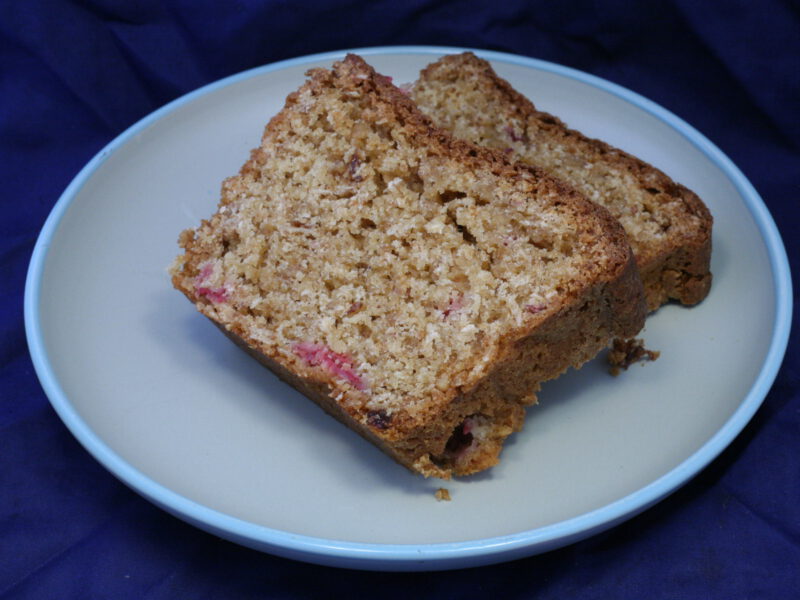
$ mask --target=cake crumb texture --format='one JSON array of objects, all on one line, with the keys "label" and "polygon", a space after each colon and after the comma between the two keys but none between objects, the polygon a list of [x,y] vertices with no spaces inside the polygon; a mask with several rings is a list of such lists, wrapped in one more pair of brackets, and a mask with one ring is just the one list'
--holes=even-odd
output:
[{"label": "cake crumb texture", "polygon": [[415,472],[445,478],[477,472],[496,464],[505,438],[522,427],[525,406],[535,401],[539,383],[591,359],[615,337],[636,335],[646,314],[642,287],[625,234],[608,212],[536,169],[512,163],[501,153],[454,139],[421,114],[409,98],[355,55],[350,55],[329,69],[316,69],[267,126],[261,142],[238,174],[224,181],[217,213],[178,238],[184,251],[171,266],[173,284],[236,343],[331,414]]}]

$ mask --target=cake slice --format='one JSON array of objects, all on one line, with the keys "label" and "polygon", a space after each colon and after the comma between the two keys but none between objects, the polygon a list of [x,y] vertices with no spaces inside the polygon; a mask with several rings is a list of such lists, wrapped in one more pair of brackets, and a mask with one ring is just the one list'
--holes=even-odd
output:
[{"label": "cake slice", "polygon": [[429,476],[468,475],[496,464],[504,439],[522,426],[525,406],[535,400],[538,384],[594,357],[613,337],[634,335],[642,326],[645,312],[643,290],[625,234],[608,212],[537,170],[509,162],[501,153],[455,140],[424,117],[411,100],[357,56],[351,55],[328,70],[317,68],[266,127],[261,143],[237,175],[224,181],[217,213],[194,229],[182,232],[179,242],[184,251],[170,267],[174,285],[231,338],[286,381],[411,470]]},{"label": "cake slice", "polygon": [[411,93],[421,110],[437,124],[459,138],[507,152],[510,157],[538,167],[561,179],[593,201],[607,208],[623,226],[632,246],[645,288],[649,310],[654,310],[672,298],[688,306],[701,301],[708,293],[712,279],[710,271],[712,216],[697,195],[652,166],[621,150],[569,128],[555,116],[541,111],[496,74],[488,62],[469,53],[443,57],[423,70]]}]

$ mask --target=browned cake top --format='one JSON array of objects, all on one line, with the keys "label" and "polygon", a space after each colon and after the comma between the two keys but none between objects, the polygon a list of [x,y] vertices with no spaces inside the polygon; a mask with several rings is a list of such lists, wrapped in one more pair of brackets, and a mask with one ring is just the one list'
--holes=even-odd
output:
[{"label": "browned cake top", "polygon": [[265,355],[312,379],[331,381],[336,399],[356,410],[405,411],[411,415],[427,403],[447,400],[480,380],[511,344],[565,307],[588,286],[619,276],[631,257],[622,229],[606,212],[536,170],[512,164],[500,153],[452,140],[420,114],[410,99],[352,54],[329,70],[317,69],[266,128],[261,145],[238,175],[226,180],[217,213],[195,230],[184,231],[180,241],[185,251],[172,266],[173,282],[207,315],[230,329]]},{"label": "browned cake top", "polygon": [[624,226],[642,274],[663,266],[668,257],[682,252],[686,254],[675,262],[693,263],[666,265],[670,268],[686,271],[684,277],[708,279],[694,284],[692,291],[679,289],[677,297],[687,303],[697,302],[707,293],[710,282],[708,267],[712,221],[709,211],[696,195],[650,165],[599,140],[589,138],[565,126],[557,117],[536,109],[532,102],[520,94],[494,72],[489,63],[469,53],[443,57],[423,70],[412,90],[412,96],[423,112],[431,116],[435,122],[460,138],[507,152],[510,157],[534,165],[563,180],[590,199],[606,208]]}]

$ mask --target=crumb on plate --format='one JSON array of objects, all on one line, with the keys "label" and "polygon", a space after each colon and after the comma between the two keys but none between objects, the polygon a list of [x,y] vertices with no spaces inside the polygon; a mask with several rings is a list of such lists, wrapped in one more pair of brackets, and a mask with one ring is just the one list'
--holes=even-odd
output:
[{"label": "crumb on plate", "polygon": [[437,501],[450,501],[451,497],[448,489],[444,488],[440,488],[436,490],[435,495]]},{"label": "crumb on plate", "polygon": [[615,339],[610,350],[608,355],[609,371],[611,375],[616,376],[620,374],[622,370],[627,370],[629,366],[637,362],[655,361],[660,355],[660,351],[652,351],[645,348],[642,339],[629,338],[631,339]]}]

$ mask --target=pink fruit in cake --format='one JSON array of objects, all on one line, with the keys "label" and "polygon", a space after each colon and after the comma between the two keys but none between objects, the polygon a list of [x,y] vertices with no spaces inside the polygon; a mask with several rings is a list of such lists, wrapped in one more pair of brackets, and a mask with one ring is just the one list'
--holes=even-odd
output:
[{"label": "pink fruit in cake", "polygon": [[311,367],[320,366],[335,376],[346,381],[359,390],[364,390],[366,385],[363,379],[355,370],[350,359],[346,355],[335,352],[323,344],[307,342],[300,342],[293,345],[292,351]]},{"label": "pink fruit in cake", "polygon": [[462,431],[466,436],[466,434],[470,434],[472,430],[474,425],[474,420],[470,417],[468,417],[463,421],[462,426]]},{"label": "pink fruit in cake", "polygon": [[445,453],[453,458],[458,459],[464,455],[469,449],[473,447],[473,443],[475,439],[472,431],[474,423],[472,417],[467,417],[460,425],[455,428],[451,436],[448,440],[445,449]]},{"label": "pink fruit in cake", "polygon": [[504,128],[504,131],[508,134],[512,141],[517,142],[527,142],[528,140],[527,135],[524,131],[521,135],[516,132],[513,127],[509,125]]},{"label": "pink fruit in cake", "polygon": [[224,287],[213,287],[204,285],[213,273],[213,265],[210,263],[206,263],[194,280],[196,292],[199,296],[208,297],[212,302],[221,303],[228,301],[228,290]]},{"label": "pink fruit in cake", "polygon": [[374,428],[381,430],[385,430],[390,427],[392,419],[392,415],[382,410],[370,410],[367,414],[367,423]]},{"label": "pink fruit in cake", "polygon": [[197,287],[196,291],[198,295],[209,298],[211,300],[216,303],[225,303],[228,299],[228,291],[223,287],[217,287],[213,288],[207,287]]},{"label": "pink fruit in cake", "polygon": [[359,311],[363,308],[363,304],[357,301],[351,304],[351,305],[346,312],[346,315],[350,315],[354,314]]},{"label": "pink fruit in cake", "polygon": [[360,166],[362,162],[357,155],[354,154],[348,163],[348,171],[352,180],[355,182],[361,182],[363,179],[358,172]]},{"label": "pink fruit in cake", "polygon": [[442,311],[443,313],[443,318],[446,319],[452,314],[464,308],[463,295],[459,294],[457,296],[451,297],[446,308]]},{"label": "pink fruit in cake", "polygon": [[530,304],[525,306],[525,310],[533,314],[536,314],[542,311],[546,308],[546,305],[542,304]]}]

